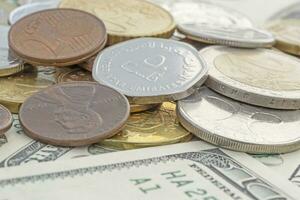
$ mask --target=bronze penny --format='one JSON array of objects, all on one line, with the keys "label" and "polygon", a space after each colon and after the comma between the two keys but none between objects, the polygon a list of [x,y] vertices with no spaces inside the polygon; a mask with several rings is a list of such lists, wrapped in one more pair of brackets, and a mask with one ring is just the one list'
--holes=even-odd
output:
[{"label": "bronze penny", "polygon": [[65,82],[82,81],[94,81],[92,77],[92,73],[86,70],[75,66],[76,67],[69,67],[59,68],[57,71],[56,78],[58,83]]},{"label": "bronze penny", "polygon": [[95,82],[85,82],[75,82],[61,83],[50,87],[33,95],[27,99],[21,107],[19,114],[20,121],[26,134],[30,137],[36,140],[54,145],[67,146],[81,146],[99,142],[116,134],[122,129],[129,116],[129,103],[125,96],[110,88],[99,84]]},{"label": "bronze penny", "polygon": [[107,38],[106,29],[104,23],[96,17],[86,12],[73,9],[50,9],[31,14],[21,19],[11,27],[9,34],[9,46],[14,54],[14,55],[28,63],[35,65],[62,66],[77,64],[86,60],[98,53],[105,45]]},{"label": "bronze penny", "polygon": [[13,119],[12,115],[9,110],[5,107],[1,105],[0,106],[0,135],[4,134],[7,130],[9,130],[12,125],[13,121]]}]

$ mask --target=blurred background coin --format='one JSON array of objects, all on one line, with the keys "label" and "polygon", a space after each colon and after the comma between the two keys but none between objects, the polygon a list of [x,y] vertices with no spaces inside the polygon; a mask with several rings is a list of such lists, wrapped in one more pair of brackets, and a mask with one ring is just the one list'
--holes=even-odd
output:
[{"label": "blurred background coin", "polygon": [[17,8],[10,12],[9,17],[9,24],[11,24],[11,25],[15,23],[22,18],[32,13],[34,13],[43,10],[54,8],[58,7],[58,3],[60,2],[45,1],[47,2],[38,2],[34,3],[26,4]]},{"label": "blurred background coin", "polygon": [[125,96],[112,89],[94,82],[71,82],[67,83],[61,83],[41,91],[28,98],[21,107],[19,115],[21,123],[26,134],[30,137],[34,139],[48,144],[64,146],[81,146],[99,142],[104,139],[111,137],[121,131],[129,115],[129,104]]},{"label": "blurred background coin", "polygon": [[169,102],[165,102],[158,109],[154,109],[144,112],[133,114],[130,116],[123,130],[119,133],[111,138],[103,140],[101,144],[112,146],[118,149],[128,149],[146,147],[155,146],[185,142],[191,139],[191,134],[182,127],[178,122],[176,116],[176,104]]},{"label": "blurred background coin", "polygon": [[4,134],[7,130],[9,130],[12,125],[13,121],[13,118],[11,112],[5,107],[1,105],[0,106],[0,135]]},{"label": "blurred background coin", "polygon": [[194,92],[196,88],[203,84],[207,77],[208,68],[202,58],[192,46],[181,42],[170,40],[154,38],[139,38],[118,44],[105,49],[99,54],[95,61],[93,69],[93,76],[95,80],[102,84],[107,85],[117,90],[128,97],[130,102],[134,104],[148,104],[161,103],[165,101],[171,101],[185,98]]},{"label": "blurred background coin", "polygon": [[24,68],[24,66],[22,62],[12,56],[9,50],[8,41],[8,33],[10,28],[9,26],[1,25],[0,26],[0,77],[11,75],[19,72],[23,70]]},{"label": "blurred background coin", "polygon": [[62,0],[60,7],[63,8],[71,8],[80,9],[91,13],[100,18],[104,22],[107,29],[108,37],[109,35],[107,44],[110,45],[123,41],[134,38],[141,37],[158,37],[167,38],[171,37],[175,29],[175,23],[173,18],[170,13],[165,10],[161,7],[144,0],[111,0],[107,1],[89,0]]},{"label": "blurred background coin", "polygon": [[79,63],[90,58],[97,53],[104,47],[106,40],[106,30],[102,21],[96,17],[88,13],[82,11],[71,9],[52,9],[37,12],[26,16],[12,26],[9,33],[9,45],[13,53],[19,58],[33,65],[56,66],[65,66]]},{"label": "blurred background coin", "polygon": [[206,82],[206,85],[217,92],[231,98],[247,103],[270,108],[281,109],[300,109],[300,67],[299,69],[300,59],[296,58],[276,50],[262,49],[240,49],[221,46],[211,46],[200,51],[200,54],[204,59],[208,65],[209,69],[209,77]]},{"label": "blurred background coin", "polygon": [[198,137],[208,142],[212,143],[221,147],[238,151],[253,153],[284,153],[294,151],[300,148],[300,136],[299,132],[300,124],[300,110],[288,111],[276,110],[253,106],[235,101],[231,99],[218,94],[205,87],[204,87],[186,99],[179,101],[177,105],[179,121],[186,129],[190,131]]}]

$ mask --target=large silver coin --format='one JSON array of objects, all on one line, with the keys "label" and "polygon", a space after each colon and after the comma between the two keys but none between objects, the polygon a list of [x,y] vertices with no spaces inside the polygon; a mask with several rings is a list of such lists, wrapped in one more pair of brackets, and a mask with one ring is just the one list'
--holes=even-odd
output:
[{"label": "large silver coin", "polygon": [[9,51],[8,40],[8,34],[10,27],[8,26],[0,25],[0,77],[11,75],[20,71],[24,69],[23,63],[12,56]]},{"label": "large silver coin", "polygon": [[209,77],[206,82],[206,85],[217,92],[234,99],[251,104],[270,108],[283,109],[300,109],[300,60],[296,58],[275,50],[263,49],[239,49],[222,46],[211,46],[200,51],[200,55],[204,58],[209,68]]},{"label": "large silver coin", "polygon": [[160,103],[166,101],[178,100],[186,97],[193,93],[199,86],[203,84],[207,77],[208,68],[199,54],[192,46],[184,43],[172,40],[153,38],[140,38],[118,44],[105,49],[99,54],[94,63],[93,70],[93,77],[100,83],[111,87],[126,95],[129,99],[131,103],[140,104],[145,104]]},{"label": "large silver coin", "polygon": [[253,153],[284,153],[293,151],[300,148],[300,110],[288,111],[276,110],[253,106],[236,101],[218,94],[204,87],[189,97],[178,102],[177,107],[177,112],[179,120],[184,127],[198,137],[206,141],[222,147],[238,151]]},{"label": "large silver coin", "polygon": [[57,8],[59,3],[58,1],[45,1],[47,2],[39,3],[41,2],[26,4],[15,9],[10,13],[9,18],[9,22],[11,25],[15,23],[22,18],[32,13],[38,12],[39,11],[53,8]]},{"label": "large silver coin", "polygon": [[191,39],[212,44],[220,44],[238,47],[256,48],[259,47],[269,47],[273,45],[275,41],[273,35],[268,32],[254,28],[252,22],[244,15],[234,10],[227,8],[206,3],[202,3],[193,1],[174,1],[169,9],[178,24],[177,27],[179,31]]}]

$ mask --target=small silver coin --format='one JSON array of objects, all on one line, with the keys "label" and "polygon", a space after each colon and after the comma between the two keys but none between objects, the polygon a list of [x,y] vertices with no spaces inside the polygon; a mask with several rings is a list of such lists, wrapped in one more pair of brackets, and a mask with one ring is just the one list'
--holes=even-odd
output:
[{"label": "small silver coin", "polygon": [[193,93],[199,86],[203,84],[207,77],[208,68],[199,54],[192,46],[184,43],[172,40],[153,38],[139,38],[118,44],[105,49],[99,54],[94,63],[93,70],[93,78],[100,83],[113,88],[126,95],[129,99],[131,103],[138,104],[146,104],[161,103],[165,101],[172,101],[181,99],[186,97]]},{"label": "small silver coin", "polygon": [[11,25],[15,23],[22,18],[32,13],[38,12],[39,11],[58,7],[59,1],[46,1],[44,2],[39,2],[26,4],[19,7],[18,7],[11,12],[9,16],[9,24],[11,24]]},{"label": "small silver coin", "polygon": [[198,53],[203,57],[209,68],[209,77],[205,84],[210,88],[223,95],[243,102],[268,108],[283,109],[300,109],[300,60],[276,50],[264,49],[240,49],[221,46],[213,46],[209,47],[206,47]]},{"label": "small silver coin", "polygon": [[206,141],[225,148],[240,151],[251,153],[284,153],[294,151],[300,148],[300,110],[288,111],[270,109],[248,105],[220,95],[205,87],[202,87],[192,95],[185,99],[178,102],[177,107],[177,114],[182,125],[189,131],[198,137]]},{"label": "small silver coin", "polygon": [[8,40],[8,34],[10,27],[8,26],[0,25],[0,77],[10,75],[22,70],[23,68],[23,63],[17,59],[13,57],[9,51]]},{"label": "small silver coin", "polygon": [[193,1],[176,1],[170,6],[169,11],[173,14],[178,25],[177,27],[179,31],[191,39],[212,44],[221,44],[230,46],[251,48],[264,47],[269,47],[274,44],[275,40],[272,34],[266,31],[257,29],[247,17],[236,11],[228,8],[206,3],[201,3]]}]

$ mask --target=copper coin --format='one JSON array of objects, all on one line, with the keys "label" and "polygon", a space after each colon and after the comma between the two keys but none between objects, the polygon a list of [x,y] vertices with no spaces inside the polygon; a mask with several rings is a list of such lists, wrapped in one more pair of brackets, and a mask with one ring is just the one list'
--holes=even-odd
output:
[{"label": "copper coin", "polygon": [[33,95],[27,99],[21,107],[19,113],[20,121],[26,134],[30,137],[36,140],[53,145],[68,146],[81,146],[99,142],[116,134],[122,129],[129,116],[129,103],[125,96],[110,88],[99,84],[95,82],[69,82],[67,83],[61,83],[50,87]]},{"label": "copper coin", "polygon": [[9,45],[14,54],[19,58],[31,64],[35,65],[64,66],[75,64],[85,61],[100,51],[105,45],[107,37],[105,25],[100,19],[86,12],[73,9],[50,9],[31,14],[21,19],[11,27],[9,34]]},{"label": "copper coin", "polygon": [[84,69],[77,67],[62,67],[57,70],[56,77],[58,83],[65,82],[82,81],[94,81],[92,77],[92,73]]},{"label": "copper coin", "polygon": [[0,106],[0,135],[4,134],[12,125],[13,121],[13,118],[11,112],[5,107],[1,105]]}]

